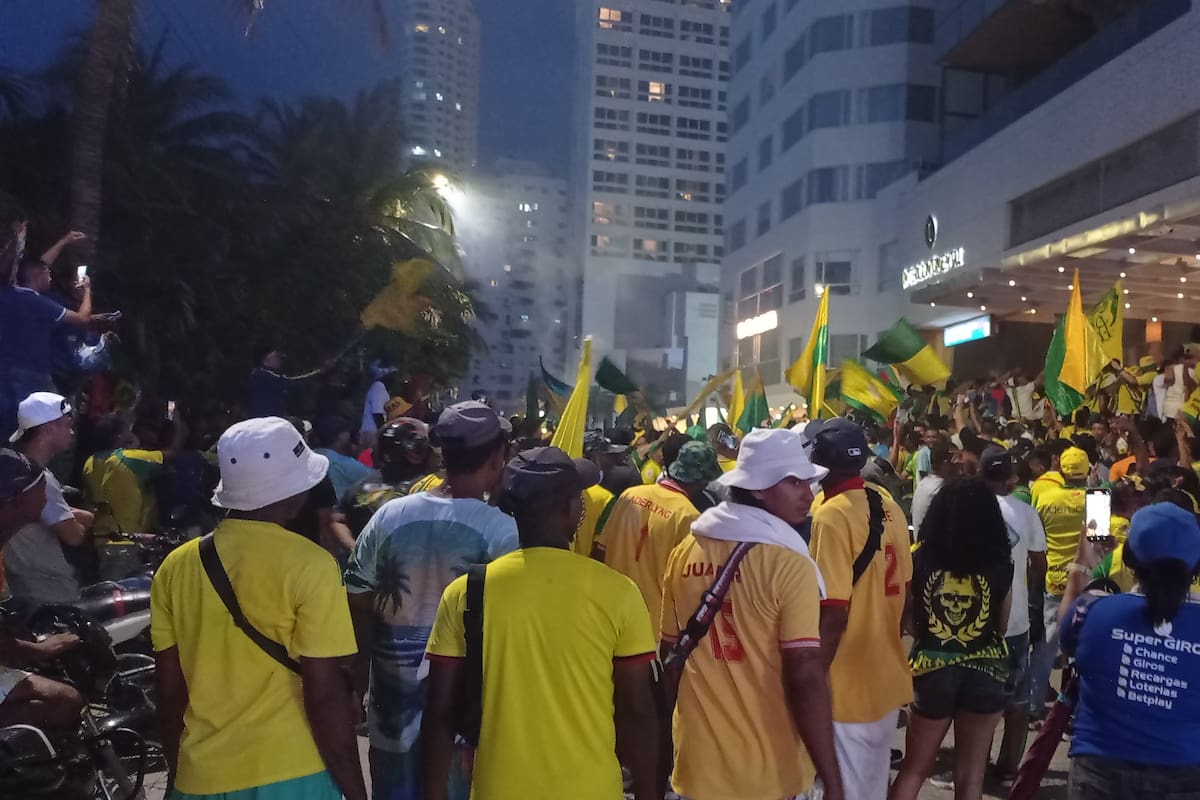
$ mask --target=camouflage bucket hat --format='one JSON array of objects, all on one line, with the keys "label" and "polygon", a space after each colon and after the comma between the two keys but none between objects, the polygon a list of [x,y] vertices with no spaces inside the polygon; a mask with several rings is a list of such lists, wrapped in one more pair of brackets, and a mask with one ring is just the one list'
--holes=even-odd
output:
[{"label": "camouflage bucket hat", "polygon": [[720,477],[722,472],[717,462],[716,451],[710,444],[698,442],[689,442],[680,449],[675,460],[668,469],[669,477],[682,483],[706,483]]}]

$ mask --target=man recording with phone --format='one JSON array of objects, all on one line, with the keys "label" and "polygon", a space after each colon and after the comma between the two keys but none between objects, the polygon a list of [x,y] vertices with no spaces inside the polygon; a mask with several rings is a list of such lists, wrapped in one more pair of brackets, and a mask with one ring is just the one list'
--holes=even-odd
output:
[{"label": "man recording with phone", "polygon": [[40,259],[25,259],[18,266],[15,286],[0,288],[0,436],[8,437],[16,428],[16,413],[19,402],[34,392],[56,390],[51,377],[51,339],[55,329],[61,323],[83,327],[103,318],[93,314],[90,280],[85,277],[78,281],[83,293],[78,310],[71,310],[43,294],[51,287],[51,271],[49,265]]}]

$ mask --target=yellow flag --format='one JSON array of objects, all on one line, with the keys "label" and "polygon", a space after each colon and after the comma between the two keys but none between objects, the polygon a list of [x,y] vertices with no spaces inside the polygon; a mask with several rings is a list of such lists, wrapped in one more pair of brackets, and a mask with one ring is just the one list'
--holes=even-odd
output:
[{"label": "yellow flag", "polygon": [[615,396],[614,401],[614,414],[618,416],[626,410],[628,406],[628,402],[626,396],[621,394]]},{"label": "yellow flag", "polygon": [[1070,302],[1064,324],[1065,350],[1059,381],[1066,386],[1084,395],[1101,372],[1107,360],[1099,337],[1083,310],[1079,274],[1076,268]]},{"label": "yellow flag", "polygon": [[1124,362],[1123,347],[1123,329],[1124,297],[1122,281],[1118,281],[1096,304],[1088,315],[1088,319],[1097,333],[1107,359]]},{"label": "yellow flag", "polygon": [[361,313],[360,320],[365,328],[379,327],[403,333],[417,330],[423,322],[423,314],[431,301],[418,294],[434,267],[433,262],[423,259],[413,259],[408,261],[395,264],[392,268],[390,281]]},{"label": "yellow flag", "polygon": [[577,377],[574,388],[567,402],[550,445],[560,448],[573,458],[580,458],[583,454],[583,440],[587,422],[591,377],[592,337],[585,337],[582,349]]},{"label": "yellow flag", "polygon": [[830,291],[825,290],[822,294],[817,314],[809,338],[801,355],[789,368],[786,373],[786,379],[796,392],[807,399],[810,418],[818,419],[825,404],[826,373],[829,363],[829,346],[828,319]]},{"label": "yellow flag", "polygon": [[739,421],[744,410],[745,402],[745,392],[741,370],[740,369],[735,372],[734,379],[729,406],[728,423],[731,429],[736,430],[738,421]]}]

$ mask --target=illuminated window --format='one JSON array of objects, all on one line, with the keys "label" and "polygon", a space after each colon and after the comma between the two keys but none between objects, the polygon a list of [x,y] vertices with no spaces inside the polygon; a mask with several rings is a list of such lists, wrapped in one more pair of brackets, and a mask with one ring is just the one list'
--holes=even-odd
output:
[{"label": "illuminated window", "polygon": [[445,27],[443,26],[439,26],[438,28],[438,32],[443,35],[445,35],[447,31]]},{"label": "illuminated window", "polygon": [[618,9],[604,8],[599,8],[599,27],[603,29],[628,32],[632,30],[632,14]]},{"label": "illuminated window", "polygon": [[444,99],[444,97],[442,93],[438,92],[439,93],[435,93],[435,97],[438,102],[442,102]]},{"label": "illuminated window", "polygon": [[415,32],[420,33],[425,33],[429,32],[430,28],[429,24],[423,23],[419,23],[415,25]]}]

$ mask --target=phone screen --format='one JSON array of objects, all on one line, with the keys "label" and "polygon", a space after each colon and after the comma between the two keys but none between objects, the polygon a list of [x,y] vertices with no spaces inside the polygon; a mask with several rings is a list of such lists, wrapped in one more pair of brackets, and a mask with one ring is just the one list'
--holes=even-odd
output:
[{"label": "phone screen", "polygon": [[1088,530],[1087,537],[1094,540],[1107,539],[1111,534],[1111,497],[1108,490],[1088,490],[1086,495],[1085,506],[1085,514]]},{"label": "phone screen", "polygon": [[175,417],[176,405],[176,401],[170,399],[167,403],[167,419],[173,421]]},{"label": "phone screen", "polygon": [[77,278],[81,279],[87,277],[88,271],[88,265],[78,265],[77,268]]}]

